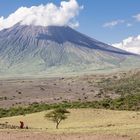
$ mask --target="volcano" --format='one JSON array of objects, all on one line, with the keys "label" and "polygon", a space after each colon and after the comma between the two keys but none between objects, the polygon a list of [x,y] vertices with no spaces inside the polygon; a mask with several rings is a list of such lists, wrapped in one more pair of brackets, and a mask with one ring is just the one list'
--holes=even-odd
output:
[{"label": "volcano", "polygon": [[91,72],[103,70],[128,67],[130,66],[134,67],[140,66],[140,56],[118,49],[106,44],[91,38],[67,26],[51,26],[45,27],[41,26],[25,25],[15,24],[13,27],[0,31],[0,74],[36,74],[51,73],[51,74],[59,72],[64,73],[91,71]]}]

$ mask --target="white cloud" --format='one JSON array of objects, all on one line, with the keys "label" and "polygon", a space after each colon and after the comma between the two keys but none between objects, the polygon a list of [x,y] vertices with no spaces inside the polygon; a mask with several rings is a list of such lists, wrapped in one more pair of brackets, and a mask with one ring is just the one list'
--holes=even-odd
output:
[{"label": "white cloud", "polygon": [[111,45],[117,48],[119,48],[127,51],[130,52],[138,54],[140,54],[140,35],[136,36],[138,37],[135,37],[131,36],[133,37],[128,37],[128,38],[123,40],[122,42],[113,44]]},{"label": "white cloud", "polygon": [[108,22],[103,25],[103,27],[112,27],[116,26],[125,22],[124,20],[113,20],[115,21]]},{"label": "white cloud", "polygon": [[51,3],[49,3],[45,5],[33,6],[29,8],[25,7],[21,7],[18,9],[13,13],[6,18],[2,17],[0,17],[0,30],[11,27],[16,24],[20,22],[23,25],[35,25],[46,26],[53,25],[60,26],[69,25],[73,27],[77,27],[79,24],[75,19],[75,18],[79,13],[79,11],[82,7],[78,5],[77,1],[75,0],[71,0],[67,1],[61,1],[60,6],[56,6],[55,4]]},{"label": "white cloud", "polygon": [[134,18],[138,21],[140,22],[140,14],[138,14],[132,17]]}]

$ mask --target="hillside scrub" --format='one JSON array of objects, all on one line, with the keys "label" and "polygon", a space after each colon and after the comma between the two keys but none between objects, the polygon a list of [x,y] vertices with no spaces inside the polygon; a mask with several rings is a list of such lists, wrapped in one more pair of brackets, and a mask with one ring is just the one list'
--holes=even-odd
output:
[{"label": "hillside scrub", "polygon": [[41,111],[54,109],[61,108],[71,109],[84,108],[90,108],[103,109],[120,110],[138,111],[140,111],[140,94],[133,94],[122,97],[115,99],[104,99],[100,101],[84,102],[66,102],[53,104],[49,104],[41,103],[43,104],[35,103],[30,105],[26,107],[12,107],[8,109],[5,109],[1,108],[0,111],[0,117],[8,117],[12,116],[23,115],[37,112],[41,112]]},{"label": "hillside scrub", "polygon": [[110,78],[102,79],[98,84],[101,88],[102,94],[106,93],[117,94],[119,95],[119,97],[114,99],[109,98],[105,98],[98,101],[82,101],[80,100],[76,102],[70,102],[64,101],[60,103],[49,104],[41,103],[34,103],[28,106],[17,107],[13,107],[5,109],[4,108],[0,108],[0,117],[8,117],[12,116],[23,115],[48,110],[62,108],[68,109],[87,108],[103,109],[120,110],[139,111],[140,111],[140,74],[139,72],[137,73],[128,75],[128,74],[123,75],[125,76],[120,76],[120,78],[117,76]]}]

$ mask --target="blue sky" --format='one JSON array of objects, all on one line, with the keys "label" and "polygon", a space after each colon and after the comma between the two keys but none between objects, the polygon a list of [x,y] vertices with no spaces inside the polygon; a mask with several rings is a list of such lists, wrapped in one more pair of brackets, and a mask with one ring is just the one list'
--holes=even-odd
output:
[{"label": "blue sky", "polygon": [[[119,42],[126,38],[130,36],[136,36],[140,34],[140,22],[139,22],[134,18],[132,17],[140,13],[140,0],[77,0],[79,4],[84,6],[84,9],[80,11],[80,13],[77,19],[79,21],[80,25],[77,29],[81,32],[99,40],[108,43],[114,43]],[[2,16],[6,17],[16,10],[20,7],[23,6],[29,7],[42,4],[47,4],[48,2],[52,2],[56,4],[60,4],[60,0],[10,0],[1,0],[0,3],[0,17]],[[110,23],[116,21],[119,23],[111,27],[109,27]],[[104,28],[105,24],[106,22],[106,28],[105,26]]]}]

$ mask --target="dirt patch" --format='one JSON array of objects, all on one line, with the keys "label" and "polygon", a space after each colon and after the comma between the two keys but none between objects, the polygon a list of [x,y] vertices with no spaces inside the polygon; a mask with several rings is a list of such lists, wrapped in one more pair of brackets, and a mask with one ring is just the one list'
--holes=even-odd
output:
[{"label": "dirt patch", "polygon": [[102,135],[86,134],[59,134],[53,135],[55,134],[50,134],[43,132],[12,132],[8,131],[10,132],[0,132],[0,139],[3,140],[130,140],[131,138],[127,136],[121,136],[113,135],[115,136],[109,135]]},{"label": "dirt patch", "polygon": [[31,104],[35,102],[40,103],[44,102],[45,103],[56,103],[65,101],[69,102],[70,101],[87,101],[100,100],[107,97],[108,98],[115,98],[119,96],[115,94],[105,93],[103,93],[101,87],[99,87],[98,82],[105,78],[110,77],[114,77],[111,75],[84,75],[82,76],[68,77],[62,78],[64,77],[48,78],[36,78],[12,79],[1,79],[0,82],[0,106],[3,107],[19,106],[23,105],[27,105]]}]

